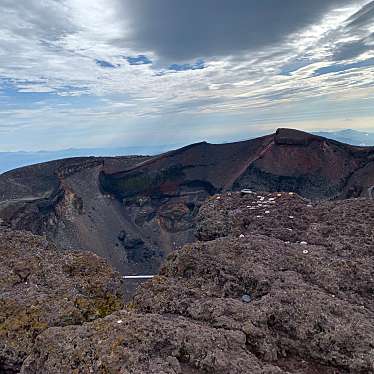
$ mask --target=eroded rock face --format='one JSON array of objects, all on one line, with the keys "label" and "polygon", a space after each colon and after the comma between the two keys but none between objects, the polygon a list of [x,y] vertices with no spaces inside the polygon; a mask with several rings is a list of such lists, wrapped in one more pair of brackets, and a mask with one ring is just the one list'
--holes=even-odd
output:
[{"label": "eroded rock face", "polygon": [[109,267],[106,261],[91,253],[72,252],[59,250],[43,238],[27,233],[0,229],[0,373],[7,373],[18,372],[24,360],[31,350],[37,336],[49,327],[56,326],[78,325],[82,323],[104,317],[119,309],[123,306],[120,276]]},{"label": "eroded rock face", "polygon": [[264,194],[242,195],[237,192],[211,198],[200,211],[198,234],[201,241],[187,246],[169,256],[158,277],[144,285],[126,308],[104,319],[78,326],[49,329],[40,335],[22,370],[22,374],[51,373],[184,373],[261,374],[268,373],[321,374],[374,373],[374,241],[374,201],[364,199],[316,204],[292,194]]},{"label": "eroded rock face", "polygon": [[[295,130],[281,128],[274,134],[238,143],[224,144],[199,143],[153,157],[75,158],[26,167],[0,175],[0,218],[11,228],[31,231],[36,234],[45,235],[60,247],[67,249],[91,250],[108,260],[112,266],[125,275],[157,273],[164,258],[174,250],[194,241],[194,229],[198,212],[203,203],[212,195],[226,191],[236,191],[247,188],[257,191],[292,191],[302,196],[316,200],[325,199],[339,199],[368,196],[368,192],[374,185],[374,147],[355,147]],[[122,233],[132,240],[128,243],[120,239]]]}]

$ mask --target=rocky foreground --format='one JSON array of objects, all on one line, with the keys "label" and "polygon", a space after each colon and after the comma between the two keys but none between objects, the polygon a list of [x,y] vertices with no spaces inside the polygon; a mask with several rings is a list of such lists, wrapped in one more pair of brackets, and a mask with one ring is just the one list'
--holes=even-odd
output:
[{"label": "rocky foreground", "polygon": [[43,238],[27,233],[0,229],[0,373],[18,373],[26,356],[30,353],[36,338],[39,334],[50,327],[76,325],[102,318],[123,307],[123,301],[121,283],[119,275],[110,268],[106,262],[94,254],[77,252],[62,252]]},{"label": "rocky foreground", "polygon": [[[42,239],[18,232],[20,239],[13,239],[11,232],[4,232],[0,242],[2,264],[0,314],[0,372],[31,374],[139,373],[169,374],[238,373],[269,374],[282,373],[315,374],[374,373],[374,201],[365,199],[346,200],[335,202],[312,203],[294,194],[251,194],[229,193],[212,197],[200,210],[197,231],[198,241],[170,255],[161,270],[160,275],[140,288],[131,303],[122,308],[119,299],[119,280],[103,261],[90,254],[57,251]],[[22,271],[25,264],[30,264],[32,270]],[[38,312],[34,319],[32,312],[34,303]],[[20,258],[22,266],[16,271]]]}]

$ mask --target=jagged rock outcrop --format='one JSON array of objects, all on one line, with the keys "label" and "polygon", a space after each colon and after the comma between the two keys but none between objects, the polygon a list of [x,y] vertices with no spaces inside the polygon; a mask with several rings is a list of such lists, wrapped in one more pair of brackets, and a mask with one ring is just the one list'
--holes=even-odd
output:
[{"label": "jagged rock outcrop", "polygon": [[29,233],[0,229],[0,373],[18,373],[26,357],[30,352],[37,336],[49,327],[56,326],[79,325],[83,323],[107,316],[123,306],[123,300],[121,280],[120,276],[110,268],[106,261],[91,253],[64,251],[58,249],[44,238],[35,236]]},{"label": "jagged rock outcrop", "polygon": [[[248,188],[258,191],[291,191],[312,200],[329,199],[343,199],[349,197],[366,197],[370,188],[374,185],[374,147],[355,147],[299,131],[280,128],[275,134],[247,141],[220,145],[204,143],[195,144],[154,157],[83,158],[64,160],[23,168],[0,176],[0,218],[13,229],[29,230],[37,234],[43,234],[62,248],[74,248],[93,251],[106,259],[123,274],[152,274],[157,272],[165,257],[174,250],[195,240],[194,229],[199,209],[210,196],[225,191],[234,191]],[[124,234],[127,239],[120,239]]]},{"label": "jagged rock outcrop", "polygon": [[22,374],[96,373],[142,373],[173,374],[180,373],[263,374],[267,373],[320,374],[350,373],[365,374],[374,372],[374,269],[374,200],[356,199],[335,202],[313,203],[294,194],[250,194],[228,193],[212,197],[200,210],[198,230],[200,241],[186,246],[170,255],[156,278],[142,286],[133,300],[125,309],[101,320],[79,326],[48,329],[38,336],[32,352],[22,368]]}]

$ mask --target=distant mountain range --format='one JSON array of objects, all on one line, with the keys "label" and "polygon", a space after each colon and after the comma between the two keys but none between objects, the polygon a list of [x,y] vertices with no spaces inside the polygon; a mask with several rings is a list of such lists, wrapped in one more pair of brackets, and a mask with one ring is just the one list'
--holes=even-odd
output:
[{"label": "distant mountain range", "polygon": [[345,129],[347,130],[342,130],[334,132],[314,132],[315,135],[324,137],[332,139],[343,143],[360,146],[374,146],[374,132],[366,132],[358,131],[351,129]]},{"label": "distant mountain range", "polygon": [[[100,157],[125,156],[132,155],[148,155],[152,156],[166,152],[175,149],[179,148],[185,144],[168,144],[170,145],[121,147],[113,148],[94,148],[70,149],[51,151],[21,152],[0,152],[0,174],[7,171],[21,167],[39,163],[68,158],[77,157],[87,157],[91,156]],[[369,133],[349,129],[333,132],[314,132],[313,134],[331,139],[348,144],[360,146],[374,146],[374,133]]]},{"label": "distant mountain range", "polygon": [[100,148],[94,148],[70,149],[51,151],[43,151],[27,152],[23,151],[15,152],[0,152],[0,174],[20,167],[56,160],[77,157],[88,157],[92,156],[99,157],[109,157],[135,155],[151,155],[151,156],[163,153],[172,149],[178,148],[182,145],[177,144],[175,145],[143,146],[136,147]]}]

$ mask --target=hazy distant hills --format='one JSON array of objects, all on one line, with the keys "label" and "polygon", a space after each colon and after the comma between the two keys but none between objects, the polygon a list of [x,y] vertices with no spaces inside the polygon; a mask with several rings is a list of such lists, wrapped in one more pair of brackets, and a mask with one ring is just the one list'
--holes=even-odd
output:
[{"label": "hazy distant hills", "polygon": [[179,145],[163,145],[159,146],[128,147],[108,148],[93,148],[73,149],[75,148],[53,151],[21,152],[0,152],[0,173],[15,169],[21,167],[38,163],[42,163],[54,160],[56,160],[77,157],[87,157],[91,156],[100,157],[126,156],[131,155],[153,155],[160,154],[175,148],[179,148]]},{"label": "hazy distant hills", "polygon": [[314,132],[314,134],[320,136],[332,139],[341,142],[348,144],[360,146],[374,146],[374,133],[370,132],[366,132],[358,131],[351,129],[345,129],[347,130],[342,130],[334,132]]},{"label": "hazy distant hills", "polygon": [[[125,156],[132,155],[157,155],[182,146],[184,144],[171,144],[167,145],[122,147],[112,148],[97,148],[69,149],[53,151],[23,152],[0,152],[0,173],[24,166],[56,160],[75,157],[87,157],[91,156],[100,157]],[[314,132],[313,134],[331,139],[348,144],[360,146],[374,146],[374,133],[368,133],[349,129],[333,132]]]}]

